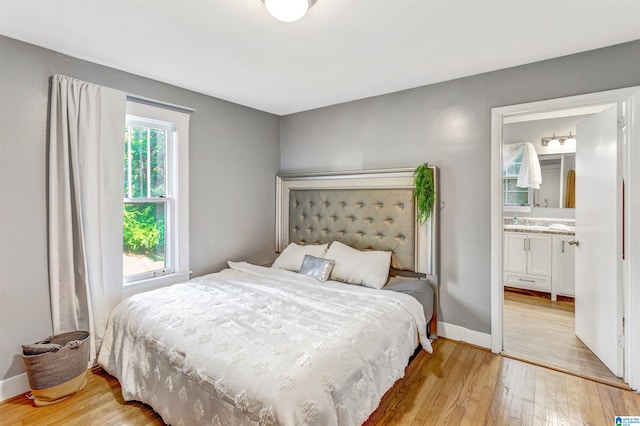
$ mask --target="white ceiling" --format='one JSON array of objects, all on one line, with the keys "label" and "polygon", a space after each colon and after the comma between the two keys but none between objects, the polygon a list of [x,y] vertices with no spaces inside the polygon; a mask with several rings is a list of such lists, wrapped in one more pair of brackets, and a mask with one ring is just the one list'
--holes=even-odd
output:
[{"label": "white ceiling", "polygon": [[0,0],[0,34],[84,59],[276,114],[283,115],[462,77],[640,39],[640,0],[318,0],[302,20],[292,23],[283,23],[271,17],[259,0]]}]

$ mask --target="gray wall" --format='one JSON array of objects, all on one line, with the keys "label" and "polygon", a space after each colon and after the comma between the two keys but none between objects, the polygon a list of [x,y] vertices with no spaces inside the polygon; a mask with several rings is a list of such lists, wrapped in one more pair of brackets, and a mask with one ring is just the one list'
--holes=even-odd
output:
[{"label": "gray wall", "polygon": [[46,126],[50,75],[58,73],[143,96],[196,108],[190,123],[190,239],[191,267],[195,275],[222,269],[227,259],[243,259],[258,263],[270,262],[274,257],[274,180],[279,168],[279,117],[130,74],[76,59],[0,36],[0,342],[0,381],[24,371],[19,355],[20,345],[43,338],[52,333],[47,276],[45,186]]},{"label": "gray wall", "polygon": [[440,320],[484,333],[490,333],[490,168],[491,108],[534,101],[640,85],[640,40],[620,45],[405,91],[286,116],[281,121],[281,167],[283,171],[358,170],[362,169],[415,166],[423,161],[441,167],[441,199],[444,203],[441,225],[442,244],[441,259]]}]

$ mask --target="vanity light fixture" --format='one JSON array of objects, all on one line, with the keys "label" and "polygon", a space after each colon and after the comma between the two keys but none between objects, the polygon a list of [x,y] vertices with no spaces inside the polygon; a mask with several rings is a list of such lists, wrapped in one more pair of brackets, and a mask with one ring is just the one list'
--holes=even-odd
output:
[{"label": "vanity light fixture", "polygon": [[563,144],[564,140],[563,138],[562,143],[558,137],[557,139],[554,132],[552,137],[542,137],[541,142],[542,140],[542,145],[543,147],[550,146],[557,146]]},{"label": "vanity light fixture", "polygon": [[303,17],[307,11],[315,2],[315,0],[262,0],[270,14],[277,19],[284,22],[293,22]]},{"label": "vanity light fixture", "polygon": [[543,147],[550,146],[562,145],[569,144],[575,144],[576,140],[576,135],[572,135],[571,131],[568,136],[556,136],[554,132],[552,137],[541,137],[541,143]]}]

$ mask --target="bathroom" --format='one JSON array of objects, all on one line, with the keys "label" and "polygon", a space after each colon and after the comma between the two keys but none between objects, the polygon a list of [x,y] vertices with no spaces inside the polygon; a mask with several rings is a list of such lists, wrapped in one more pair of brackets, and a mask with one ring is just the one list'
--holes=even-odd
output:
[{"label": "bathroom", "polygon": [[503,253],[504,315],[504,354],[613,384],[620,382],[575,335],[575,250],[579,242],[575,237],[576,216],[575,211],[575,188],[576,148],[580,143],[580,136],[577,132],[578,123],[603,110],[603,105],[553,113],[509,118],[503,125],[503,157],[504,161],[503,198],[504,237]]}]

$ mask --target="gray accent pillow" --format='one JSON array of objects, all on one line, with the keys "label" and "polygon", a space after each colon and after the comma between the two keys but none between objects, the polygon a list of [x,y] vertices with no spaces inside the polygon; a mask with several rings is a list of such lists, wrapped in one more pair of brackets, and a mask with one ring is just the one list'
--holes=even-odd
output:
[{"label": "gray accent pillow", "polygon": [[335,264],[334,260],[315,257],[310,255],[305,255],[302,264],[300,268],[299,273],[311,276],[322,282],[324,282],[328,280],[331,274],[331,272]]}]

